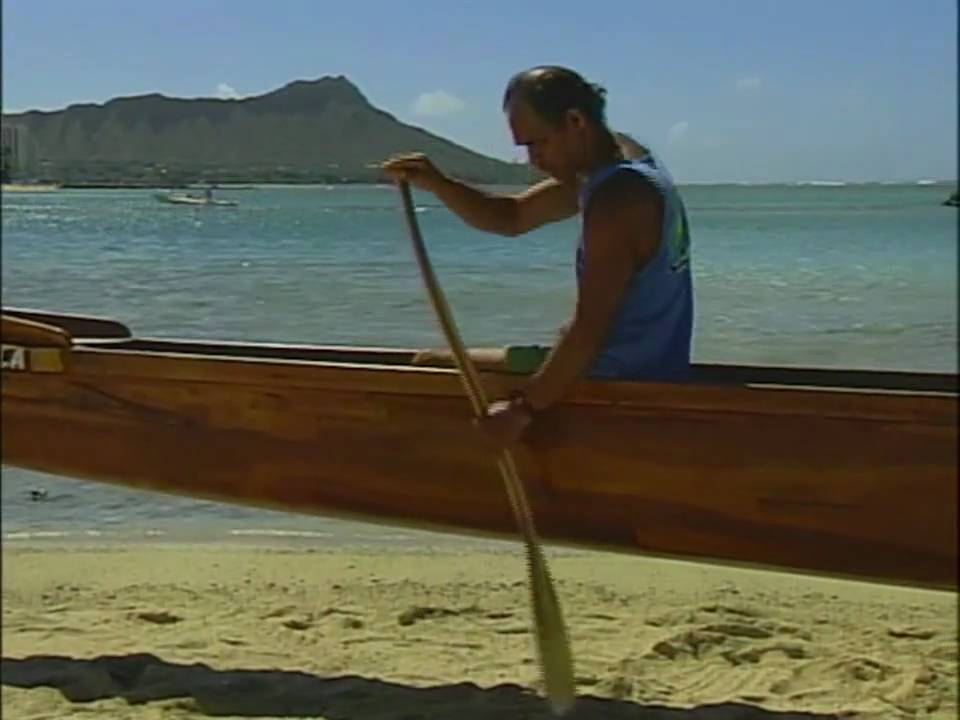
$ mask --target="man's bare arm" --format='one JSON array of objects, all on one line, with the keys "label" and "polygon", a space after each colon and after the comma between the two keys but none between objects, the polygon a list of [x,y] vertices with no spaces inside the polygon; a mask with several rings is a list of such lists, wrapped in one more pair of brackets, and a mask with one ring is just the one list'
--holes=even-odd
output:
[{"label": "man's bare arm", "polygon": [[416,186],[432,193],[467,224],[484,231],[507,236],[515,236],[528,232],[545,224],[569,218],[578,212],[577,189],[552,179],[545,180],[519,193],[507,195],[489,192],[444,175],[423,155],[417,154],[393,159],[384,163],[384,169],[390,177],[406,179]]},{"label": "man's bare arm", "polygon": [[466,223],[480,230],[507,236],[515,236],[529,232],[548,223],[559,221],[573,216],[578,212],[576,190],[551,179],[545,180],[519,193],[507,195],[487,192],[450,178],[445,178],[431,187],[437,197]]}]

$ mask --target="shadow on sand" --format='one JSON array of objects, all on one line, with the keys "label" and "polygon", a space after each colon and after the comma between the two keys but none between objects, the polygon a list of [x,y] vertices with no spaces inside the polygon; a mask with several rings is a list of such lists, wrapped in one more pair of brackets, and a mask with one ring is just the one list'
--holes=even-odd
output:
[{"label": "shadow on sand", "polygon": [[[518,685],[504,685],[484,689],[469,683],[418,687],[356,676],[326,678],[300,672],[281,670],[216,670],[202,664],[185,665],[167,662],[147,653],[80,659],[61,656],[33,656],[21,659],[2,658],[2,685],[23,688],[51,687],[60,691],[67,700],[78,703],[119,697],[132,704],[174,700],[179,708],[207,716],[276,717],[300,718],[321,716],[330,720],[385,720],[389,718],[407,718],[411,720],[468,720],[484,718],[553,718],[543,700]],[[586,696],[580,698],[569,720],[818,720],[836,720],[840,716],[791,712],[776,712],[741,703],[727,703],[684,709]]]}]

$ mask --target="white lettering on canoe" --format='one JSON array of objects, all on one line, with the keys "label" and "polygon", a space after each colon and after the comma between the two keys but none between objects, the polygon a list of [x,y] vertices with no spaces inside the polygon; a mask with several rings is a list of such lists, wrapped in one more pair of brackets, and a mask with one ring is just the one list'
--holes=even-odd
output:
[{"label": "white lettering on canoe", "polygon": [[23,371],[27,371],[27,358],[26,349],[22,347],[3,345],[0,349],[0,369],[4,370]]}]

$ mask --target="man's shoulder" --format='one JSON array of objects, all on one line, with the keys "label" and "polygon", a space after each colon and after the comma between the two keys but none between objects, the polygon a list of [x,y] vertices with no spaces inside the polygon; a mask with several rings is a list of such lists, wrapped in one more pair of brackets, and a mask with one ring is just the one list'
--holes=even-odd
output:
[{"label": "man's shoulder", "polygon": [[621,164],[593,188],[585,209],[593,210],[597,209],[609,210],[633,208],[638,210],[654,208],[660,210],[663,205],[663,194],[661,188],[646,174],[640,171],[630,164]]}]

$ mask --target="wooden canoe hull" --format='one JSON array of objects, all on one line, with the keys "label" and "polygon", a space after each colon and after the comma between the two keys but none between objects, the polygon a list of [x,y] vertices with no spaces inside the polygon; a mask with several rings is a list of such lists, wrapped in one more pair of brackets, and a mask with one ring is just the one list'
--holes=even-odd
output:
[{"label": "wooden canoe hull", "polygon": [[[957,587],[957,410],[955,393],[865,390],[778,385],[583,382],[562,405],[536,421],[519,459],[540,535],[555,543],[942,588]],[[124,340],[120,332],[105,342],[75,340],[62,354],[62,371],[3,370],[2,462],[41,471],[147,489],[312,514],[351,516],[377,522],[510,537],[516,532],[493,454],[471,426],[470,408],[454,370],[408,364],[413,352],[227,345],[205,348],[195,343]],[[506,392],[523,380],[513,373],[486,370],[482,376],[491,396]],[[301,359],[312,355],[341,361]]]}]

